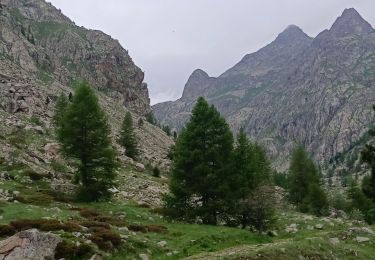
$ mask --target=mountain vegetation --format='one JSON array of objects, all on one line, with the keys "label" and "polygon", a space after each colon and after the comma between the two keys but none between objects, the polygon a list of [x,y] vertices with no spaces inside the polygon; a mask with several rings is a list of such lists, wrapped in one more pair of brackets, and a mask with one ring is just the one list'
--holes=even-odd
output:
[{"label": "mountain vegetation", "polygon": [[0,205],[0,259],[102,259],[373,259],[375,252],[374,153],[374,130],[366,133],[373,120],[370,109],[372,102],[374,34],[372,27],[353,9],[346,10],[330,29],[312,39],[295,26],[291,26],[272,43],[255,54],[247,55],[241,62],[218,78],[212,78],[200,70],[195,71],[188,83],[180,100],[151,107],[143,71],[135,65],[128,53],[118,42],[102,32],[79,27],[51,4],[41,0],[2,0],[0,4]]}]

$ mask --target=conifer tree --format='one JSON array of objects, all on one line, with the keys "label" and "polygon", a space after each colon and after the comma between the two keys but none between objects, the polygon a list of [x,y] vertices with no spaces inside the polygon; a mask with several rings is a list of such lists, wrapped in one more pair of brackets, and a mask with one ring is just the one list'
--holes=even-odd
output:
[{"label": "conifer tree", "polygon": [[299,145],[293,152],[289,172],[289,198],[291,202],[295,204],[300,211],[305,212],[309,212],[313,214],[319,215],[326,214],[328,205],[326,195],[320,184],[320,175],[313,161],[309,157],[303,147]]},{"label": "conifer tree", "polygon": [[[259,145],[251,143],[243,129],[241,129],[237,137],[237,139],[233,154],[231,179],[232,181],[231,192],[227,195],[232,201],[228,205],[233,206],[228,209],[233,213],[228,215],[233,219],[237,219],[238,223],[234,222],[235,225],[241,224],[244,229],[247,225],[252,225],[258,229],[266,227],[260,224],[266,222],[273,211],[269,206],[274,204],[269,201],[262,201],[265,203],[257,203],[261,200],[264,200],[264,196],[261,196],[261,190],[267,190],[266,186],[269,180],[271,167],[270,166],[263,149]],[[263,185],[263,189],[259,187]]]},{"label": "conifer tree", "polygon": [[125,149],[125,154],[129,157],[135,159],[136,159],[139,154],[137,140],[134,132],[132,116],[131,116],[130,112],[127,112],[122,123],[119,142]]},{"label": "conifer tree", "polygon": [[53,122],[56,127],[58,127],[60,126],[65,113],[69,104],[69,102],[67,96],[63,93],[61,93],[57,100],[56,104],[53,118]]},{"label": "conifer tree", "polygon": [[76,159],[79,163],[77,176],[80,186],[77,199],[87,201],[96,201],[110,198],[110,192],[107,190],[112,187],[115,176],[116,160],[115,152],[111,146],[110,129],[104,112],[100,107],[96,96],[94,92],[87,83],[82,82],[77,85],[74,97],[63,116],[57,130],[58,138],[61,144],[62,150],[66,156]]},{"label": "conifer tree", "polygon": [[171,196],[167,198],[167,207],[175,212],[175,215],[181,218],[192,219],[199,217],[207,224],[217,224],[219,215],[223,213],[223,208],[225,208],[225,197],[228,193],[230,176],[229,175],[231,156],[233,145],[233,137],[228,125],[215,108],[207,103],[204,98],[200,97],[192,112],[192,116],[181,133],[177,140],[174,156],[170,187]]}]

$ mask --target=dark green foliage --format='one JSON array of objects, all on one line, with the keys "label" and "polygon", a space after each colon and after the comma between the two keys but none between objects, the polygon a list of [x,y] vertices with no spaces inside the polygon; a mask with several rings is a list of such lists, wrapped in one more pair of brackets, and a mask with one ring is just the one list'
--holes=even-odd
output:
[{"label": "dark green foliage", "polygon": [[164,234],[168,233],[168,228],[164,226],[160,225],[138,225],[134,224],[128,226],[129,230],[136,232],[149,233],[149,232],[154,233],[160,233]]},{"label": "dark green foliage", "polygon": [[[370,177],[369,177],[364,180],[362,188],[366,196],[372,200],[375,204],[375,148],[374,146],[370,144],[366,144],[364,149],[361,153],[361,157],[362,161],[366,163],[370,166],[371,170],[371,174]],[[375,135],[375,128],[371,128],[369,131],[369,136],[374,137]],[[373,109],[375,112],[375,106],[374,104]]]},{"label": "dark green foliage", "polygon": [[153,176],[159,178],[160,176],[160,171],[158,167],[156,165],[153,169]]},{"label": "dark green foliage", "polygon": [[[233,137],[228,125],[215,108],[211,106],[201,96],[198,100],[192,112],[192,116],[177,140],[170,183],[170,190],[171,194],[166,201],[167,207],[172,209],[181,218],[193,220],[199,217],[207,224],[216,224],[218,220],[218,216],[225,211],[225,201],[229,188],[231,155],[233,147]],[[196,201],[192,201],[194,197]]]},{"label": "dark green foliage", "polygon": [[247,214],[245,217],[248,221],[244,227],[247,225],[249,225],[256,229],[260,233],[261,233],[272,227],[275,221],[275,205],[276,201],[274,188],[270,186],[259,186],[254,189],[252,193],[248,199],[242,201],[241,205],[246,209]]},{"label": "dark green foliage", "polygon": [[10,221],[10,225],[18,231],[20,231],[34,228],[39,229],[43,231],[54,231],[63,230],[67,232],[74,232],[81,231],[81,227],[77,224],[73,222],[62,222],[58,220],[54,219],[46,220],[48,219],[22,219],[18,220]]},{"label": "dark green foliage", "polygon": [[355,181],[352,181],[350,187],[348,191],[348,196],[351,201],[351,205],[352,209],[358,209],[363,215],[366,221],[371,224],[375,222],[374,214],[375,204],[365,195],[361,189],[357,186]]},{"label": "dark green foliage", "polygon": [[286,173],[280,173],[275,171],[272,176],[274,184],[277,186],[281,187],[285,189],[288,189],[289,182],[288,181],[288,177]]},{"label": "dark green foliage", "polygon": [[151,112],[147,114],[146,117],[146,121],[151,124],[156,125],[157,125],[157,121],[153,113]]},{"label": "dark green foliage", "polygon": [[95,230],[95,232],[90,236],[90,240],[92,240],[99,248],[100,249],[106,251],[111,251],[116,247],[120,246],[121,242],[121,237],[117,234],[115,233],[111,230],[103,228],[99,228]]},{"label": "dark green foliage", "polygon": [[63,92],[58,98],[56,104],[53,119],[52,119],[54,124],[57,128],[61,127],[61,124],[65,113],[69,104],[69,102],[67,97]]},{"label": "dark green foliage", "polygon": [[241,129],[233,152],[231,172],[230,192],[228,192],[227,197],[229,200],[228,214],[234,223],[226,222],[233,225],[241,224],[243,228],[250,225],[261,231],[267,228],[266,222],[269,222],[273,215],[274,202],[271,196],[263,196],[267,189],[265,185],[269,183],[271,168],[265,154],[264,150],[257,144],[252,144],[246,135],[243,129]]},{"label": "dark green foliage", "polygon": [[0,237],[4,237],[11,236],[16,233],[16,229],[12,226],[8,225],[0,225]]},{"label": "dark green foliage", "polygon": [[293,152],[289,172],[289,200],[296,205],[299,210],[303,212],[308,212],[319,216],[327,213],[328,205],[326,194],[320,185],[320,175],[316,167],[313,162],[309,157],[303,147],[299,146]]},{"label": "dark green foliage", "polygon": [[162,125],[162,129],[168,136],[172,136],[171,135],[170,127],[168,125],[164,125],[163,127]]},{"label": "dark green foliage", "polygon": [[77,177],[80,187],[77,198],[83,201],[96,201],[110,198],[111,193],[107,190],[112,187],[115,176],[116,162],[116,154],[111,145],[110,130],[105,114],[100,107],[96,96],[94,92],[87,83],[81,83],[76,87],[76,91],[71,104],[67,107],[62,117],[58,120],[57,129],[58,140],[61,144],[62,150],[66,156],[77,159],[79,163]]},{"label": "dark green foliage", "polygon": [[85,244],[83,244],[77,245],[71,242],[63,241],[62,241],[57,246],[55,250],[55,259],[68,259],[66,260],[75,259],[87,259],[93,255],[94,251],[89,245]]},{"label": "dark green foliage", "polygon": [[322,188],[320,187],[318,183],[312,183],[309,187],[308,196],[306,199],[306,204],[308,207],[308,212],[317,216],[323,216],[328,214],[328,202],[326,194]]},{"label": "dark green foliage", "polygon": [[125,152],[128,157],[135,159],[139,154],[137,142],[136,137],[134,132],[132,116],[131,116],[130,112],[127,112],[122,123],[122,127],[121,129],[119,143],[125,148]]}]

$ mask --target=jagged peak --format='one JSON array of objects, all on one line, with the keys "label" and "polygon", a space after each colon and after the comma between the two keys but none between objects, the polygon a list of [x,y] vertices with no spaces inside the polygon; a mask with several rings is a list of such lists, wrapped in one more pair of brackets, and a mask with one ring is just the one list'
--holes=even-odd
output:
[{"label": "jagged peak", "polygon": [[275,41],[275,42],[282,43],[287,43],[295,41],[311,39],[301,28],[295,25],[289,25],[285,30],[278,35]]},{"label": "jagged peak", "polygon": [[182,99],[193,99],[201,95],[201,93],[205,87],[211,79],[209,75],[204,71],[201,69],[196,69],[191,75],[188,80],[184,88]]},{"label": "jagged peak", "polygon": [[373,31],[373,29],[371,25],[360,15],[356,9],[352,8],[349,8],[344,10],[341,16],[336,19],[336,20],[329,31],[337,36],[344,36],[354,34],[360,35],[361,34],[367,34]]},{"label": "jagged peak", "polygon": [[209,78],[209,77],[208,73],[201,69],[196,69],[196,71],[195,69],[189,78],[198,78],[196,77],[203,78]]}]

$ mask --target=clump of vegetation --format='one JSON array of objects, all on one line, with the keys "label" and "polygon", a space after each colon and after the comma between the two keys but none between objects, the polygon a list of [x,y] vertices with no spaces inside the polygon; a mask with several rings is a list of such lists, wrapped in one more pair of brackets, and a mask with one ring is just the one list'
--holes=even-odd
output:
[{"label": "clump of vegetation", "polygon": [[58,244],[55,250],[55,258],[58,259],[87,259],[92,255],[94,251],[92,247],[86,244],[83,244],[77,245],[71,242],[66,241],[64,240]]},{"label": "clump of vegetation", "polygon": [[157,125],[157,121],[153,113],[151,112],[147,114],[146,117],[146,121],[151,124],[153,125]]},{"label": "clump of vegetation", "polygon": [[15,220],[10,222],[10,226],[11,226],[18,231],[20,231],[34,228],[39,229],[43,231],[54,231],[63,230],[67,232],[75,232],[80,231],[82,230],[80,226],[76,223],[72,222],[64,222],[54,219],[21,219],[19,220]]},{"label": "clump of vegetation", "polygon": [[23,174],[27,176],[32,180],[35,181],[39,181],[46,177],[45,175],[38,173],[35,171],[31,169],[28,169],[24,170]]},{"label": "clump of vegetation", "polygon": [[173,156],[173,166],[170,187],[170,195],[165,196],[166,206],[165,212],[169,217],[191,221],[201,219],[203,223],[216,225],[220,221],[225,221],[227,225],[236,226],[240,224],[244,227],[252,226],[261,231],[269,227],[274,215],[274,203],[266,188],[271,180],[270,176],[271,168],[264,151],[259,145],[251,143],[242,129],[239,134],[235,146],[232,134],[227,123],[214,106],[210,106],[203,98],[199,98],[197,103],[192,112],[192,116],[178,138]]},{"label": "clump of vegetation", "polygon": [[4,237],[11,236],[17,232],[17,231],[13,226],[9,225],[0,225],[0,237]]},{"label": "clump of vegetation", "polygon": [[168,136],[171,136],[171,131],[169,126],[168,125],[164,125],[163,124],[162,129]]},{"label": "clump of vegetation", "polygon": [[[101,223],[107,223],[116,226],[125,226],[126,224],[124,220],[118,216],[107,215],[101,214],[96,211],[92,209],[86,209],[88,208],[84,209],[80,209],[79,213],[81,216],[86,218],[93,222],[90,224]],[[86,223],[89,224],[91,223]]]},{"label": "clump of vegetation", "polygon": [[161,173],[160,174],[160,170],[156,165],[153,169],[153,176],[159,178]]},{"label": "clump of vegetation", "polygon": [[312,161],[303,147],[299,146],[293,151],[289,171],[289,200],[302,212],[307,212],[319,216],[328,214],[328,200],[326,195],[320,184],[320,174]]},{"label": "clump of vegetation", "polygon": [[121,239],[120,235],[117,234],[110,230],[103,228],[99,228],[90,236],[90,240],[92,240],[99,248],[100,249],[106,251],[110,251],[114,249],[115,247],[119,247],[121,243]]},{"label": "clump of vegetation", "polygon": [[149,232],[154,233],[160,233],[165,234],[168,232],[168,228],[164,226],[160,225],[141,225],[133,224],[128,226],[129,230],[136,232],[149,233]]},{"label": "clump of vegetation", "polygon": [[76,175],[77,184],[79,184],[79,190],[77,194],[77,199],[83,201],[91,201],[108,200],[112,194],[107,190],[114,186],[115,170],[117,167],[116,158],[116,154],[111,145],[110,130],[105,113],[100,107],[96,96],[94,92],[87,83],[79,83],[76,88],[75,94],[72,101],[66,109],[58,110],[55,116],[57,124],[57,135],[63,151],[66,156],[75,159],[79,160],[78,171]]},{"label": "clump of vegetation", "polygon": [[125,154],[129,157],[133,159],[137,159],[137,157],[139,154],[138,146],[136,137],[134,132],[132,116],[131,116],[130,112],[127,112],[122,123],[119,142],[121,146],[125,147]]}]

